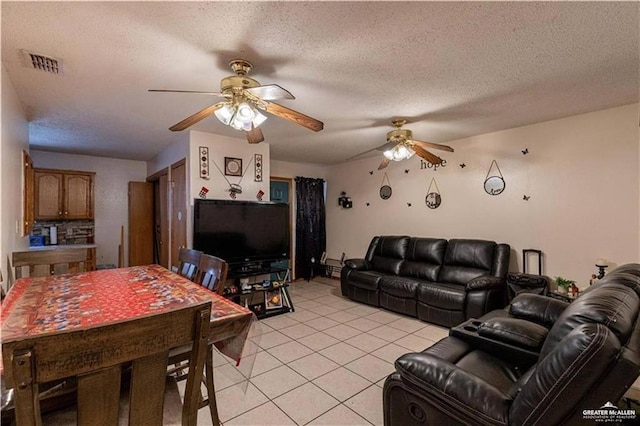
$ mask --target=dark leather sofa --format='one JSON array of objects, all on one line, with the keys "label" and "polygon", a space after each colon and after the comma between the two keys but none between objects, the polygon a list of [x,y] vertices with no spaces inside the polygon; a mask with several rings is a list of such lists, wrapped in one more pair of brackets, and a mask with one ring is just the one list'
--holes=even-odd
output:
[{"label": "dark leather sofa", "polygon": [[372,239],[364,259],[347,259],[341,271],[341,287],[342,295],[357,301],[415,317],[428,322],[450,327],[470,318],[477,318],[490,311],[506,306],[506,285],[505,280],[508,270],[510,251],[509,245],[485,240],[420,238],[404,236],[377,236]]},{"label": "dark leather sofa", "polygon": [[[626,391],[640,374],[640,264],[629,264],[614,270],[570,304],[539,295],[518,295],[505,310],[496,311],[477,320],[471,320],[450,330],[450,335],[422,352],[405,354],[395,362],[396,371],[386,378],[383,391],[384,421],[385,426],[440,425],[554,425],[595,424],[586,410],[597,410],[609,403],[617,404]],[[637,419],[625,424],[637,424]]]}]

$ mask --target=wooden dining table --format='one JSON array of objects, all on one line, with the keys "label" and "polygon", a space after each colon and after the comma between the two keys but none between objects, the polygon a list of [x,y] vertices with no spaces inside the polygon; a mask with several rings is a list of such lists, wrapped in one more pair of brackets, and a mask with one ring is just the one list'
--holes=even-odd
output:
[{"label": "wooden dining table", "polygon": [[[212,301],[209,341],[221,352],[234,360],[239,364],[252,329],[257,320],[253,312],[158,265],[149,265],[124,268],[100,270],[82,273],[18,279],[2,302],[0,315],[2,343],[36,336],[95,327],[131,320],[153,314],[181,308],[195,302]],[[249,377],[252,365],[244,365],[245,376]],[[252,357],[247,357],[247,363],[252,364]]]},{"label": "wooden dining table", "polygon": [[255,315],[249,310],[174,273],[159,265],[148,265],[123,268],[101,270],[83,273],[18,279],[2,302],[0,318],[3,341],[42,334],[95,326],[137,318],[153,313],[176,309],[194,302],[212,300],[212,309],[209,342],[217,347],[222,353],[239,362],[250,329],[255,320]]}]

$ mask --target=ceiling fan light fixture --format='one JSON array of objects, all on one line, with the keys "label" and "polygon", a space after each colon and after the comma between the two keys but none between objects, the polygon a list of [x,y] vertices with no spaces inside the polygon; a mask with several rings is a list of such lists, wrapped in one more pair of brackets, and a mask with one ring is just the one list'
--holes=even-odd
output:
[{"label": "ceiling fan light fixture", "polygon": [[262,114],[256,109],[254,109],[255,116],[253,120],[252,121],[254,128],[256,128],[260,126],[267,118],[268,117],[263,114]]},{"label": "ceiling fan light fixture", "polygon": [[383,154],[386,158],[390,160],[394,160],[394,151],[392,150],[387,150],[383,152]]},{"label": "ceiling fan light fixture", "polygon": [[256,108],[245,102],[243,102],[233,106],[228,104],[223,106],[215,111],[215,115],[222,123],[231,127],[237,130],[249,131],[261,125],[267,118],[267,117],[259,112]]},{"label": "ceiling fan light fixture", "polygon": [[388,159],[394,161],[400,161],[411,158],[415,153],[412,149],[404,145],[400,144],[395,146],[391,149],[383,152],[383,155]]},{"label": "ceiling fan light fixture", "polygon": [[225,105],[220,108],[216,110],[215,111],[214,113],[219,120],[221,122],[226,125],[230,125],[231,121],[234,116],[234,110],[232,106],[230,105]]},{"label": "ceiling fan light fixture", "polygon": [[250,122],[255,118],[256,112],[248,103],[244,102],[238,104],[236,108],[236,113],[234,119],[244,124]]}]

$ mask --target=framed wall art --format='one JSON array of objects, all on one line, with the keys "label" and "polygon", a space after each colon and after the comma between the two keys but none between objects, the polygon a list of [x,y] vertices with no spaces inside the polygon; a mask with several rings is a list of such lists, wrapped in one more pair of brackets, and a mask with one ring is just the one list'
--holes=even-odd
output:
[{"label": "framed wall art", "polygon": [[238,158],[229,157],[225,157],[225,175],[230,176],[242,176],[242,170],[243,172],[242,163],[242,159]]}]

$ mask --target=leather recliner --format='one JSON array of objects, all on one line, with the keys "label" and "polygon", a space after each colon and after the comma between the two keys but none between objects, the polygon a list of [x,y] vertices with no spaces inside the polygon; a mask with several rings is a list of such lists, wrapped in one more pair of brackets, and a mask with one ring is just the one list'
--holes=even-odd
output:
[{"label": "leather recliner", "polygon": [[[452,329],[449,336],[420,353],[405,354],[395,362],[396,370],[385,381],[383,395],[385,425],[534,425],[593,424],[593,420],[585,419],[585,410],[597,410],[609,402],[615,405],[640,374],[640,264],[629,264],[614,270],[569,305],[543,296],[530,294],[517,296],[507,310],[497,311],[463,326],[471,329],[474,322],[478,333],[457,333]],[[481,337],[480,332],[487,322],[492,332]],[[520,356],[518,346],[526,353],[534,353],[534,358]]]}]

